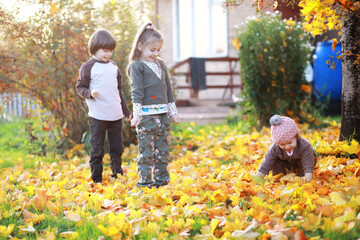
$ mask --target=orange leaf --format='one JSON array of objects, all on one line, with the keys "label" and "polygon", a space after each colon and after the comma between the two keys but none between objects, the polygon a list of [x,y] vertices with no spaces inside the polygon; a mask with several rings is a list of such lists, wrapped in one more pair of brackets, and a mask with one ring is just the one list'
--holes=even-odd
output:
[{"label": "orange leaf", "polygon": [[210,209],[208,210],[208,214],[209,218],[212,218],[225,216],[225,214],[221,208],[219,207],[215,207],[217,208]]},{"label": "orange leaf", "polygon": [[298,230],[295,234],[295,238],[293,239],[298,240],[307,240],[310,238],[307,238],[302,230]]},{"label": "orange leaf", "polygon": [[327,187],[322,187],[318,189],[317,192],[319,195],[327,195],[329,190],[329,188]]},{"label": "orange leaf", "polygon": [[261,8],[263,4],[263,0],[259,0],[258,3],[258,10],[260,13],[261,9]]},{"label": "orange leaf", "polygon": [[334,38],[332,40],[332,51],[334,52],[337,44],[338,42],[338,40]]},{"label": "orange leaf", "polygon": [[351,5],[351,1],[349,0],[339,0],[344,7],[347,8]]},{"label": "orange leaf", "polygon": [[311,91],[311,87],[309,85],[303,84],[301,86],[301,90],[303,90],[305,92],[309,93]]},{"label": "orange leaf", "polygon": [[320,215],[320,214],[325,217],[329,217],[332,212],[332,208],[329,206],[320,206],[316,208],[316,213]]},{"label": "orange leaf", "polygon": [[274,176],[273,179],[275,182],[279,181],[284,175],[285,174],[281,173],[279,174]]}]

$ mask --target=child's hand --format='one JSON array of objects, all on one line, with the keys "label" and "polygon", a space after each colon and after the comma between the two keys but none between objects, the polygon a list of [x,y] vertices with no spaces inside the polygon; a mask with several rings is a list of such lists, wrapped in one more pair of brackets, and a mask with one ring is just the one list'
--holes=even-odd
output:
[{"label": "child's hand", "polygon": [[91,90],[91,95],[93,98],[97,98],[99,94],[98,90],[94,89]]},{"label": "child's hand", "polygon": [[260,173],[258,170],[256,174],[261,177],[264,178],[265,176],[265,174],[261,172]]},{"label": "child's hand", "polygon": [[257,173],[258,174],[250,174],[251,177],[253,182],[258,185],[261,184],[259,185],[263,185],[266,181],[264,178]]},{"label": "child's hand", "polygon": [[310,182],[312,179],[313,174],[311,173],[305,173],[305,178],[307,182]]},{"label": "child's hand", "polygon": [[141,117],[137,116],[133,116],[135,117],[131,120],[131,125],[132,127],[136,127],[140,124],[141,120]]},{"label": "child's hand", "polygon": [[131,120],[132,116],[131,113],[129,116],[125,117],[125,121],[129,122]]},{"label": "child's hand", "polygon": [[170,116],[171,120],[176,124],[180,123],[180,120],[178,114],[174,114]]}]

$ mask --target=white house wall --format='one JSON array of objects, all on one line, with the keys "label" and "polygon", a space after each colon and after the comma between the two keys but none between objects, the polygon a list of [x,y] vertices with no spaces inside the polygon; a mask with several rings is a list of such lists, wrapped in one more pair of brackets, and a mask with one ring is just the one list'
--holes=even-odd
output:
[{"label": "white house wall", "polygon": [[[176,18],[175,0],[156,0],[157,11],[158,19],[155,21],[163,35],[164,41],[161,56],[169,67],[175,64],[176,48],[177,43],[175,42],[176,38],[174,29]],[[256,15],[256,10],[252,5],[253,0],[245,0],[242,4],[237,7],[234,7],[227,12],[228,18],[227,23],[228,21],[228,57],[237,57],[236,51],[232,45],[232,41],[235,36],[235,28],[245,22],[247,17]],[[208,90],[199,91],[199,97],[200,99],[222,98],[224,94],[224,89],[206,89]],[[229,67],[225,64],[214,63],[212,64],[206,63],[206,70],[211,69],[211,71],[226,71]],[[227,79],[215,77],[216,76],[211,77],[207,76],[207,82],[211,81],[212,84],[223,84]],[[176,95],[182,99],[189,98],[189,90],[179,90]],[[236,76],[233,80],[237,83],[240,83],[240,78]],[[225,92],[225,98],[230,98],[229,90]],[[185,79],[179,80],[180,84]],[[237,69],[239,69],[239,65],[237,65]]]}]

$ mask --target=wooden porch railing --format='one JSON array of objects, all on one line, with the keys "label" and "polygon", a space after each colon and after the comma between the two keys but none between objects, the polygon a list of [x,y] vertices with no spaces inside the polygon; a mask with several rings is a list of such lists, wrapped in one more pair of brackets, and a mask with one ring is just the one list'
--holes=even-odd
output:
[{"label": "wooden porch railing", "polygon": [[[219,58],[205,58],[205,64],[206,66],[206,62],[228,62],[228,69],[224,71],[218,72],[207,71],[205,66],[206,73],[206,76],[229,76],[228,82],[227,84],[217,85],[207,84],[207,88],[224,88],[225,90],[229,89],[232,96],[233,94],[233,88],[242,88],[242,84],[234,84],[234,80],[233,75],[239,75],[240,73],[239,71],[235,71],[234,67],[236,67],[239,60],[239,58],[231,57],[221,57]],[[199,89],[193,89],[191,86],[191,76],[190,61],[190,57],[184,60],[173,65],[169,70],[172,76],[186,76],[188,80],[187,85],[179,86],[175,87],[178,89],[190,89],[191,91],[190,96],[193,98],[198,98],[198,93]],[[186,72],[178,72],[179,68],[187,64],[188,66]]]}]

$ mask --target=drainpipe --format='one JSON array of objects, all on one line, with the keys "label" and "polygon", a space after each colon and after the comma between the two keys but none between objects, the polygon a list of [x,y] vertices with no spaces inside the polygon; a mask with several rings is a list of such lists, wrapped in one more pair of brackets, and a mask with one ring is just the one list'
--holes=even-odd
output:
[{"label": "drainpipe", "polygon": [[155,28],[159,28],[158,16],[159,14],[159,0],[155,0],[154,5],[154,21],[153,19],[154,25],[157,27]]}]

